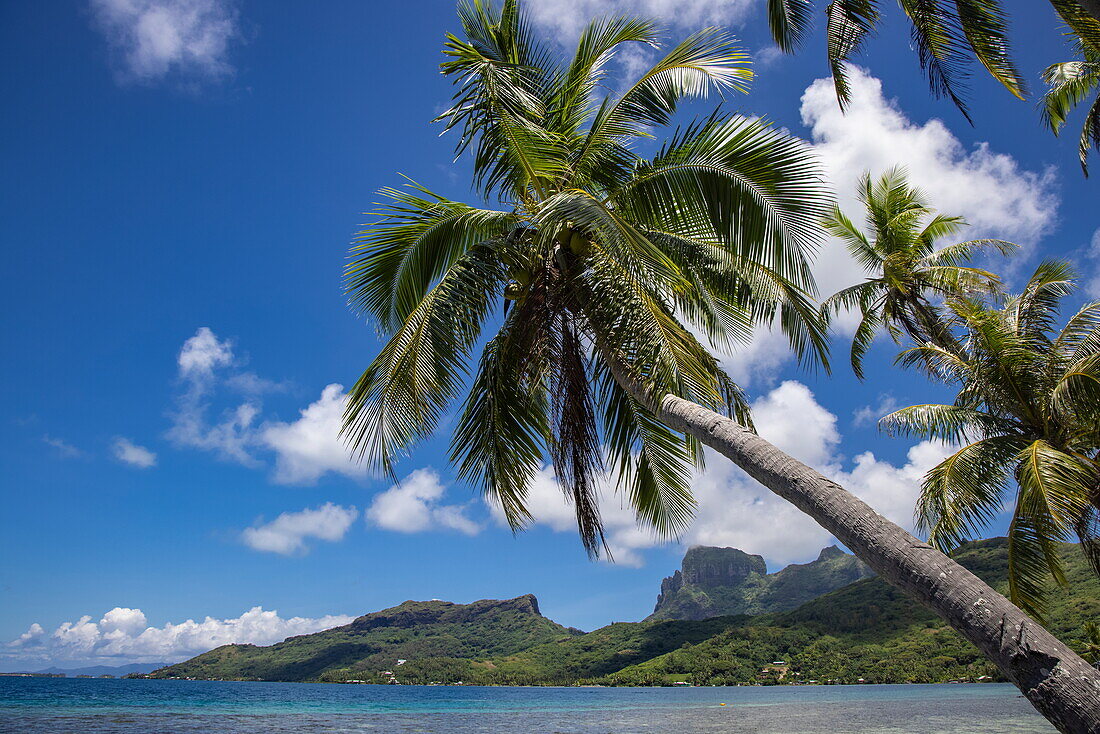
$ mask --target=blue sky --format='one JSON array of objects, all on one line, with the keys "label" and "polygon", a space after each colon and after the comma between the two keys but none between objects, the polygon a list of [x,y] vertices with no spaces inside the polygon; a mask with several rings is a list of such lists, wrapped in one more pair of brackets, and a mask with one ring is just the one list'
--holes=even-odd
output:
[{"label": "blue sky", "polygon": [[[515,538],[446,465],[446,428],[399,465],[397,489],[350,462],[332,434],[343,393],[379,348],[373,329],[346,309],[339,280],[348,244],[384,186],[400,184],[400,172],[454,198],[471,199],[466,162],[452,163],[453,141],[428,122],[446,106],[451,91],[437,71],[444,32],[457,29],[452,0],[400,4],[251,2],[247,0],[96,0],[90,2],[6,3],[0,9],[2,190],[0,220],[4,251],[0,379],[0,670],[74,661],[172,660],[226,641],[269,642],[414,598],[462,601],[536,593],[547,616],[584,629],[645,616],[685,546],[659,543],[636,529],[613,497],[605,509],[618,564],[588,562],[547,472],[536,489],[538,524]],[[858,173],[904,162],[940,209],[972,220],[971,236],[1002,236],[1025,245],[1020,259],[1001,267],[1015,283],[1043,256],[1064,256],[1076,261],[1093,296],[1100,297],[1097,183],[1080,177],[1073,133],[1058,140],[1040,127],[1035,109],[977,74],[972,83],[973,128],[949,103],[931,98],[896,14],[869,48],[850,114],[840,116],[830,95],[819,36],[798,58],[778,57],[768,49],[762,2],[754,0],[529,0],[530,10],[546,36],[568,43],[581,18],[599,8],[657,13],[676,38],[705,23],[729,24],[759,61],[753,92],[724,105],[767,117],[815,143],[848,210]],[[847,372],[842,334],[832,377],[797,370],[775,339],[764,333],[755,346],[725,361],[752,394],[764,435],[840,479],[897,521],[908,522],[915,484],[943,449],[879,435],[873,419],[890,408],[943,396],[942,390],[892,367],[890,344],[875,347],[863,385]],[[772,567],[814,558],[828,535],[715,459],[697,482],[702,514],[683,542],[734,545],[765,556]],[[1039,68],[1067,56],[1046,3],[1007,2],[1014,14],[1019,63],[1037,89]],[[820,259],[819,280],[826,293],[857,281],[859,273],[833,244]],[[683,117],[713,109],[714,100],[693,106]],[[643,59],[628,54],[620,66],[629,70]]]}]

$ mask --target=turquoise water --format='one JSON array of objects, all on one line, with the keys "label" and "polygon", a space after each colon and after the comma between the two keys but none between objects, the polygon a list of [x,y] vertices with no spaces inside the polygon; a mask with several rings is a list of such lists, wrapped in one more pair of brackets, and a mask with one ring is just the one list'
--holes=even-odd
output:
[{"label": "turquoise water", "polygon": [[144,680],[0,678],[0,732],[79,732],[83,733],[222,732],[237,734],[268,732],[541,732],[616,734],[630,732],[745,732],[807,734],[889,733],[894,734],[1044,733],[1055,731],[1009,685],[905,685],[702,688],[510,688],[341,685]]}]

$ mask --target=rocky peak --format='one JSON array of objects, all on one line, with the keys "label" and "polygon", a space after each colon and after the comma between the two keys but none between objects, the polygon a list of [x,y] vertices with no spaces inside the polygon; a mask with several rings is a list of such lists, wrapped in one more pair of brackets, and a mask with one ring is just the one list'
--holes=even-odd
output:
[{"label": "rocky peak", "polygon": [[663,580],[651,620],[664,619],[699,620],[715,616],[739,614],[757,614],[791,609],[820,595],[872,574],[866,566],[834,545],[823,549],[816,560],[805,564],[793,564],[773,574],[769,574],[763,557],[732,548],[698,546],[690,548],[683,559],[681,569]]}]

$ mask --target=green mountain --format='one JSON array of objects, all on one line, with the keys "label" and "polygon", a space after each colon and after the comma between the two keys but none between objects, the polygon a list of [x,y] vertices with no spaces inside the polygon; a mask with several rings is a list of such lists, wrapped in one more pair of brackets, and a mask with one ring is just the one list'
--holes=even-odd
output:
[{"label": "green mountain", "polygon": [[793,564],[773,574],[768,574],[763,558],[732,548],[698,546],[689,549],[683,560],[681,569],[663,580],[661,590],[653,614],[646,620],[699,620],[721,615],[758,614],[790,610],[821,595],[873,575],[872,571],[856,558],[833,546],[823,549],[817,560],[806,564]]},{"label": "green mountain", "polygon": [[[229,645],[155,672],[152,677],[426,683],[430,682],[517,685],[599,683],[610,685],[650,685],[682,680],[703,684],[822,682],[934,682],[999,675],[977,650],[941,621],[878,578],[864,578],[786,611],[695,620],[651,620],[635,623],[618,623],[587,633],[565,628],[541,616],[533,595],[505,601],[486,600],[463,606],[444,602],[410,602],[360,618],[343,627],[289,639],[273,646]],[[1100,618],[1100,583],[1077,546],[1064,545],[1061,552],[1066,563],[1068,586],[1051,592],[1047,626],[1070,645],[1081,647],[1085,621]],[[1007,546],[1004,538],[969,543],[955,552],[956,559],[1003,592],[1007,584]],[[780,587],[796,583],[800,572],[795,570]],[[835,560],[837,552],[826,548],[824,561]]]},{"label": "green mountain", "polygon": [[157,670],[149,677],[247,680],[295,681],[314,680],[388,682],[390,677],[381,671],[394,672],[399,681],[432,679],[438,669],[446,681],[461,680],[451,673],[465,671],[469,661],[509,655],[545,643],[569,638],[581,633],[564,627],[542,616],[533,594],[508,600],[483,600],[465,605],[439,601],[409,601],[392,608],[362,616],[347,625],[308,635],[297,636],[267,647],[248,644],[225,645],[184,662]]},{"label": "green mountain", "polygon": [[[652,684],[675,678],[706,684],[764,683],[801,681],[874,682],[937,682],[986,676],[999,680],[999,672],[969,643],[933,614],[878,578],[868,578],[822,596],[791,611],[762,615],[730,624],[724,631],[700,643],[689,645],[610,675],[604,682],[615,684]],[[1077,545],[1066,544],[1061,547],[1068,583],[1065,588],[1050,588],[1046,627],[1072,647],[1083,649],[1085,622],[1100,618],[1100,581],[1092,571]],[[1007,540],[998,538],[967,543],[952,554],[956,560],[1003,593],[1007,591]]]}]

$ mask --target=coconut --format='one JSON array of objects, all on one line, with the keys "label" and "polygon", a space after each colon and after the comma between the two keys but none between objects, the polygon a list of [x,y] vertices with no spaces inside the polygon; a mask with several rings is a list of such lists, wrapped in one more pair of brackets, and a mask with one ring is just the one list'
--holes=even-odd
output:
[{"label": "coconut", "polygon": [[580,233],[574,232],[571,237],[569,243],[570,250],[577,256],[582,257],[588,254],[592,243]]},{"label": "coconut", "polygon": [[518,300],[524,295],[525,289],[520,283],[512,282],[507,285],[504,290],[504,297],[509,300]]}]

